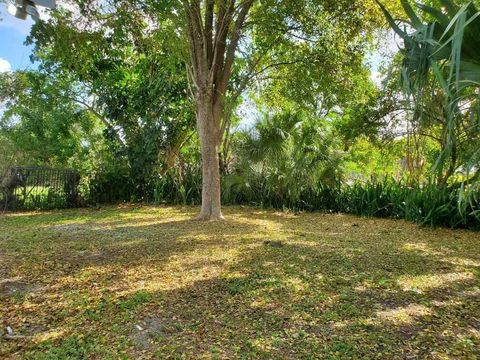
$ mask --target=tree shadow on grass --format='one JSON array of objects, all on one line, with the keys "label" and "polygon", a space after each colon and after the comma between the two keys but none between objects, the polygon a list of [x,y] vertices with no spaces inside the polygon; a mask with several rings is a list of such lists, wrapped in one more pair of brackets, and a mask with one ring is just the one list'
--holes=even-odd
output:
[{"label": "tree shadow on grass", "polygon": [[[451,356],[476,357],[479,326],[476,314],[480,313],[479,298],[478,251],[471,251],[473,233],[447,232],[443,235],[402,222],[366,220],[347,216],[309,214],[298,216],[259,211],[253,214],[228,208],[228,221],[223,223],[200,223],[186,219],[170,221],[163,218],[144,223],[135,219],[124,222],[113,219],[68,234],[69,229],[62,229],[61,239],[48,246],[50,253],[65,247],[57,263],[47,270],[50,290],[16,305],[29,303],[28,311],[19,306],[17,314],[7,313],[5,321],[16,322],[20,317],[44,318],[49,336],[36,335],[37,344],[27,341],[24,346],[42,351],[86,351],[91,358],[124,352],[135,358],[146,357],[293,358],[387,358]],[[457,248],[449,242],[450,235],[461,234]],[[21,353],[25,350],[9,344],[8,351]],[[281,242],[278,247],[271,247],[271,241]],[[87,257],[74,258],[82,251]],[[13,309],[13,302],[8,302],[8,310]],[[82,333],[87,340],[80,342]]]},{"label": "tree shadow on grass", "polygon": [[[225,358],[257,357],[272,358],[307,358],[313,354],[318,357],[361,358],[374,357],[379,353],[381,358],[408,357],[428,358],[432,353],[470,357],[478,355],[475,339],[478,323],[472,316],[480,311],[478,299],[478,279],[472,278],[433,286],[421,292],[403,289],[396,281],[401,274],[394,273],[373,283],[367,291],[359,288],[376,276],[375,269],[357,276],[351,276],[350,268],[356,269],[357,259],[345,259],[342,255],[320,254],[307,246],[289,245],[279,249],[257,248],[227,270],[235,277],[222,276],[211,279],[195,281],[192,285],[177,290],[154,293],[153,297],[163,299],[158,309],[159,319],[176,319],[180,325],[174,330],[153,338],[149,349],[165,356],[186,354],[192,358],[199,354],[206,356],[216,353]],[[439,266],[447,274],[454,269],[434,261],[427,262],[421,255],[415,260],[425,265],[424,274],[435,276],[435,271]],[[137,322],[153,314],[149,308],[146,312],[137,314]],[[361,274],[365,268],[361,266],[358,270]]]},{"label": "tree shadow on grass", "polygon": [[[468,316],[480,310],[474,294],[465,293],[478,287],[478,281],[474,279],[442,285],[420,293],[398,287],[393,274],[389,283],[373,284],[367,291],[359,290],[371,273],[356,277],[345,274],[345,270],[356,263],[355,259],[346,261],[345,267],[338,268],[340,257],[331,254],[320,256],[304,246],[289,245],[281,249],[257,248],[222,274],[211,279],[197,280],[187,286],[170,290],[146,291],[145,304],[141,303],[132,320],[125,324],[126,335],[133,343],[135,351],[146,350],[161,357],[186,355],[190,358],[217,355],[224,358],[302,358],[314,354],[318,357],[365,358],[381,353],[383,358],[406,356],[426,358],[434,351],[445,354],[452,349],[463,351],[463,355],[475,356],[472,331],[478,326]],[[139,297],[139,290],[125,296],[120,304],[113,306],[113,312]],[[295,268],[299,262],[310,269],[301,273]],[[146,336],[147,342],[139,343],[138,334]],[[135,329],[135,324],[140,324],[141,330]],[[433,261],[428,266],[437,266]]]}]

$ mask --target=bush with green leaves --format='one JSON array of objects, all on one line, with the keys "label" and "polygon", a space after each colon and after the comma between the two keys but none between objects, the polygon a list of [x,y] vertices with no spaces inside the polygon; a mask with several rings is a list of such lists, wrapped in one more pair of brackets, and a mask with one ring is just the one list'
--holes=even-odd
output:
[{"label": "bush with green leaves", "polygon": [[392,179],[386,178],[381,181],[372,180],[365,183],[356,183],[350,186],[343,186],[339,192],[337,211],[367,216],[389,217],[406,219],[423,225],[438,226],[480,228],[480,217],[478,211],[480,200],[478,192],[472,189],[444,186],[439,186],[432,182],[421,185],[417,184],[413,185],[396,181]]},{"label": "bush with green leaves", "polygon": [[[284,192],[281,188],[275,189],[269,181],[269,176],[265,177],[257,175],[247,177],[237,174],[223,177],[222,184],[223,196],[222,200],[225,205],[245,205],[294,211],[317,211],[349,213],[362,216],[404,219],[426,226],[442,226],[456,228],[480,229],[480,194],[477,188],[471,187],[467,188],[455,186],[439,186],[432,181],[422,184],[411,184],[386,177],[381,180],[358,181],[352,184],[348,184],[337,181],[333,184],[327,185],[320,181],[314,184],[302,185],[292,191]],[[170,174],[158,180],[155,189],[155,203],[199,205],[201,197],[201,181],[200,172],[191,170],[180,179]]]},{"label": "bush with green leaves", "polygon": [[[250,131],[237,134],[234,162],[222,179],[222,200],[224,204],[233,205],[239,204],[297,211],[320,211],[352,213],[363,216],[405,219],[424,225],[435,226],[480,228],[479,195],[478,188],[473,184],[460,186],[456,183],[439,185],[432,179],[420,183],[408,178],[400,180],[387,176],[378,179],[359,176],[353,183],[343,176],[346,162],[352,160],[339,151],[337,141],[324,120],[317,119],[298,113],[283,112],[275,115],[267,115]],[[201,172],[197,162],[193,161],[172,169],[163,176],[158,178],[155,184],[154,199],[156,203],[199,204],[201,199]]]}]

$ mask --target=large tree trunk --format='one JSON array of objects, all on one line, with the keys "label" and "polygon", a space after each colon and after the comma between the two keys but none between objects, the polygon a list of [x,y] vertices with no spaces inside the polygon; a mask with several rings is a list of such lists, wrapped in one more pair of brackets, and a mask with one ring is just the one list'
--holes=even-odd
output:
[{"label": "large tree trunk", "polygon": [[224,116],[224,100],[232,72],[232,68],[246,18],[254,0],[244,0],[239,4],[234,0],[228,1],[204,0],[181,0],[185,11],[186,29],[185,35],[188,39],[190,60],[187,70],[194,86],[197,115],[197,126],[201,145],[203,174],[202,195],[202,208],[198,219],[207,220],[216,220],[223,219],[221,211],[219,157],[218,152],[222,132],[221,121]]},{"label": "large tree trunk", "polygon": [[197,125],[200,141],[202,157],[202,207],[198,219],[203,220],[219,220],[224,219],[221,210],[221,194],[220,183],[219,160],[218,150],[221,136],[220,131],[220,119],[222,115],[222,107],[215,101],[215,97],[211,96],[201,96],[197,97]]}]

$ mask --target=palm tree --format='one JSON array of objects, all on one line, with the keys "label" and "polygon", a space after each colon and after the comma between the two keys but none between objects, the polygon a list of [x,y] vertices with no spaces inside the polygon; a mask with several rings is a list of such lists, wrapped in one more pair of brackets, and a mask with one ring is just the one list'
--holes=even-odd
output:
[{"label": "palm tree", "polygon": [[[480,14],[472,2],[459,6],[449,0],[440,0],[442,8],[436,8],[423,4],[416,4],[417,11],[405,0],[400,1],[409,19],[396,21],[384,6],[377,0],[393,30],[403,39],[404,47],[401,51],[402,61],[400,76],[405,94],[415,102],[414,120],[421,119],[425,115],[425,109],[431,108],[432,99],[442,98],[442,113],[444,124],[441,136],[442,150],[436,164],[440,182],[445,182],[460,168],[476,171],[468,181],[476,180],[480,176],[479,167],[480,151],[478,147],[466,157],[459,153],[459,143],[466,140],[470,142],[479,140],[478,136],[480,129],[479,119],[480,67]],[[446,162],[450,164],[445,171]]]},{"label": "palm tree", "polygon": [[261,199],[264,205],[294,208],[298,207],[302,194],[310,189],[318,189],[320,183],[331,185],[336,181],[339,176],[342,154],[334,150],[334,139],[325,123],[321,119],[308,117],[297,113],[284,112],[272,115],[267,115],[258,123],[252,131],[241,134],[238,157],[234,171],[225,178],[225,196],[232,194],[244,194],[248,198],[255,200]]}]

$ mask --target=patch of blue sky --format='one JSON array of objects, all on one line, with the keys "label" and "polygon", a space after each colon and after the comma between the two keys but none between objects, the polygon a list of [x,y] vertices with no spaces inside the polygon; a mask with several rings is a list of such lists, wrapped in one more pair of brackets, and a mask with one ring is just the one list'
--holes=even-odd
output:
[{"label": "patch of blue sky", "polygon": [[[33,68],[36,66],[30,60],[30,55],[33,47],[25,45],[25,41],[34,22],[29,18],[26,20],[21,20],[14,17],[7,12],[6,4],[0,4],[0,63],[4,65],[0,69],[7,70],[9,69],[14,70]],[[10,66],[6,66],[7,62]]]}]

